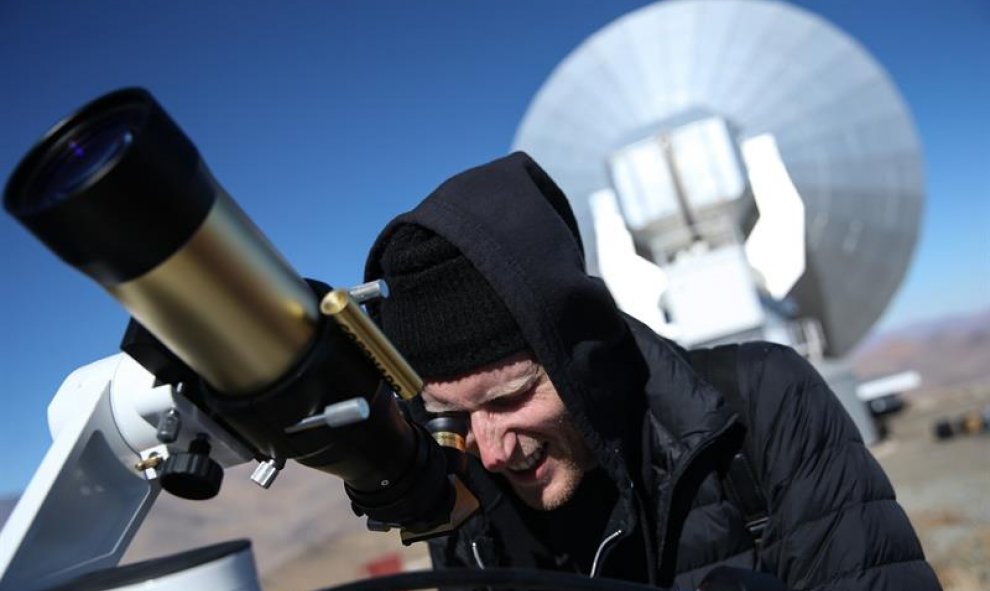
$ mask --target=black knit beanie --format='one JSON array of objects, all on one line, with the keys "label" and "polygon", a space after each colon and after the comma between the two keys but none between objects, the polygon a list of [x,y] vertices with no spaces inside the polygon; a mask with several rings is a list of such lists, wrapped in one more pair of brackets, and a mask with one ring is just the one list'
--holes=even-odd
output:
[{"label": "black knit beanie", "polygon": [[379,319],[384,332],[420,375],[427,380],[457,376],[526,349],[527,345],[514,319],[488,282],[459,250],[442,237],[420,226],[408,224],[396,227],[382,250],[379,262],[389,289],[389,297],[379,303]]}]

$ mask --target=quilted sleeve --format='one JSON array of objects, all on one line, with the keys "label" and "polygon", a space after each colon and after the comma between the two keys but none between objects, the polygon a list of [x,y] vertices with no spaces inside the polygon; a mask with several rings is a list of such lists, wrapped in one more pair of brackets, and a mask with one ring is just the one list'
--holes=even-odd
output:
[{"label": "quilted sleeve", "polygon": [[745,347],[740,356],[740,381],[747,393],[751,426],[750,451],[770,506],[770,518],[761,554],[764,565],[794,591],[862,591],[941,590],[941,586],[924,557],[920,543],[883,470],[865,446],[856,427],[826,383],[806,360],[789,348],[763,343]]}]

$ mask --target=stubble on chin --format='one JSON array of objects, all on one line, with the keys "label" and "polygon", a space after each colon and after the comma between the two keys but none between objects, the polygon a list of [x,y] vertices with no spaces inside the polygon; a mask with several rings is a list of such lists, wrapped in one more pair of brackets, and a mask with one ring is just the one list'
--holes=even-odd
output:
[{"label": "stubble on chin", "polygon": [[524,488],[513,485],[515,492],[526,505],[533,509],[543,511],[550,511],[560,508],[572,499],[583,479],[584,470],[574,462],[568,462],[555,467],[559,472],[551,481],[544,486],[536,488]]}]

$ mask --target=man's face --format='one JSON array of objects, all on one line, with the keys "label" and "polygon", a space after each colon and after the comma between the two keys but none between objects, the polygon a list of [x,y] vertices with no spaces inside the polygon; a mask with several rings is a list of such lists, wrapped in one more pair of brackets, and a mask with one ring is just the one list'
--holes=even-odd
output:
[{"label": "man's face", "polygon": [[470,431],[467,438],[468,450],[478,455],[487,470],[504,475],[520,498],[532,508],[544,510],[555,509],[568,501],[576,490],[585,472],[597,465],[593,455],[572,421],[563,403],[542,367],[526,354],[519,354],[450,380],[426,382],[423,393],[424,404],[429,412],[468,412],[470,417]]}]

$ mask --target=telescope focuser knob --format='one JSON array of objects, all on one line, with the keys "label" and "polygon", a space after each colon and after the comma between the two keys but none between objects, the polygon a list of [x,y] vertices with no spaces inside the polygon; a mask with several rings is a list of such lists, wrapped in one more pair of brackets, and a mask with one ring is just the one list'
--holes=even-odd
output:
[{"label": "telescope focuser knob", "polygon": [[223,468],[209,456],[210,446],[205,436],[199,436],[190,444],[188,452],[182,452],[170,455],[162,465],[158,476],[163,488],[173,495],[190,500],[205,500],[217,495],[222,484]]}]

